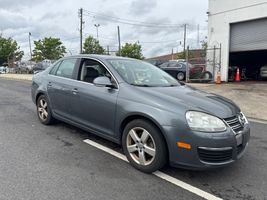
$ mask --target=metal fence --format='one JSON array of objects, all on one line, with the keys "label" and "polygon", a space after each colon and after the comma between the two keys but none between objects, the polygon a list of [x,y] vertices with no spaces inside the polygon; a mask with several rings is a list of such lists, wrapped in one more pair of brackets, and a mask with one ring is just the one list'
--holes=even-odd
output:
[{"label": "metal fence", "polygon": [[186,82],[212,82],[215,80],[217,72],[220,72],[221,66],[221,46],[218,47],[214,46],[213,48],[209,48],[201,50],[191,50],[187,47],[186,56],[186,61],[187,65],[186,74]]}]

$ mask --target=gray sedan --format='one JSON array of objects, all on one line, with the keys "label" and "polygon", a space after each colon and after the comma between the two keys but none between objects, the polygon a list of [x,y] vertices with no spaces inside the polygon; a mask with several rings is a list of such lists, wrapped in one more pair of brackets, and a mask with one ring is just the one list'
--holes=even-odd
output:
[{"label": "gray sedan", "polygon": [[232,101],[223,97],[197,90],[182,84],[160,69],[146,62],[127,58],[95,55],[80,55],[63,58],[44,71],[34,75],[32,85],[32,97],[37,109],[37,115],[41,123],[46,125],[51,124],[57,119],[81,128],[114,142],[122,145],[125,154],[131,165],[144,172],[149,173],[161,168],[168,162],[174,166],[193,169],[206,169],[228,165],[241,158],[247,147],[250,135],[250,126],[245,116]]}]

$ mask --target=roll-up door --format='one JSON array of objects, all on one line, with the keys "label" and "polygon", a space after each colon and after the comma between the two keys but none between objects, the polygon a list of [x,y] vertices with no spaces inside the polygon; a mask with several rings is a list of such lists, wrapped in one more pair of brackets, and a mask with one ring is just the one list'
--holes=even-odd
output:
[{"label": "roll-up door", "polygon": [[267,48],[267,18],[256,20],[244,22],[232,24],[230,26],[230,52],[250,51],[259,50],[266,50]]}]

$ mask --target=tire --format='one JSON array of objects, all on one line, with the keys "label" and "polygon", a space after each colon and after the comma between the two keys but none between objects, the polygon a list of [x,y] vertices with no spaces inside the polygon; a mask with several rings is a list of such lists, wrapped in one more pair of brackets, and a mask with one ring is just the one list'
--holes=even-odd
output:
[{"label": "tire", "polygon": [[44,95],[42,95],[38,98],[37,102],[36,111],[37,109],[37,114],[38,118],[42,124],[47,125],[53,124],[55,121],[55,119],[53,118],[49,103],[48,102],[47,97]]},{"label": "tire", "polygon": [[176,78],[177,76],[177,80],[182,81],[184,80],[185,76],[186,75],[182,72],[178,72]]},{"label": "tire", "polygon": [[122,142],[123,150],[128,160],[132,166],[141,171],[147,173],[151,173],[162,168],[166,164],[167,160],[167,150],[165,142],[163,137],[161,133],[156,126],[149,122],[145,120],[138,119],[132,121],[128,123],[124,129],[122,138]]},{"label": "tire", "polygon": [[211,80],[212,78],[212,74],[208,71],[206,71],[202,73],[201,78],[204,80]]}]

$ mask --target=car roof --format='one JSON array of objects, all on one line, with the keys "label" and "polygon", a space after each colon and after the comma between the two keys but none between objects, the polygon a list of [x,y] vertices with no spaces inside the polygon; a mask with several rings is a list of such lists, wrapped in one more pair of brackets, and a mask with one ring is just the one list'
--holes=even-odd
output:
[{"label": "car roof", "polygon": [[79,54],[77,55],[67,56],[62,59],[67,58],[93,58],[102,60],[103,58],[103,60],[110,59],[117,59],[132,60],[136,60],[136,59],[125,57],[115,56],[107,55],[91,54]]}]

